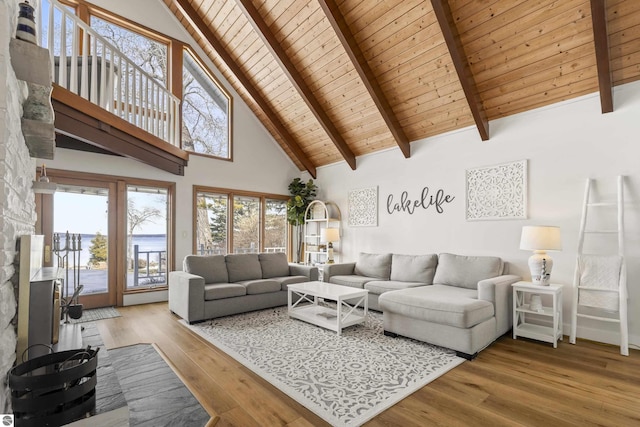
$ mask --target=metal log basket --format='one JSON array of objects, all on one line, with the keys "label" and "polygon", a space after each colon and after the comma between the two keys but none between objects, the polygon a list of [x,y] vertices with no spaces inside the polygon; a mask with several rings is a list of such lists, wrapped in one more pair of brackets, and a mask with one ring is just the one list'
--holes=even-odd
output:
[{"label": "metal log basket", "polygon": [[90,347],[79,349],[58,352],[34,358],[23,363],[11,369],[9,373],[9,385],[11,392],[11,402],[17,426],[31,427],[54,426],[60,426],[90,415],[95,409],[95,390],[97,379],[96,371],[98,358],[97,354],[99,349],[94,349]]}]

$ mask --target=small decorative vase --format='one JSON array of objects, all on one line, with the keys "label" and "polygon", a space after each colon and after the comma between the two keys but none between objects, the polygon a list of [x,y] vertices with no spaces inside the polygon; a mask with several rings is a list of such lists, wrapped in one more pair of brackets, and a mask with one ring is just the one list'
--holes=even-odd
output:
[{"label": "small decorative vase", "polygon": [[19,11],[18,22],[16,32],[16,38],[35,44],[37,44],[36,32],[36,28],[34,16],[34,8],[26,1],[19,4]]},{"label": "small decorative vase", "polygon": [[537,312],[543,311],[541,296],[537,294],[533,294],[532,296],[531,294],[530,305],[530,309],[533,311],[539,311]]}]

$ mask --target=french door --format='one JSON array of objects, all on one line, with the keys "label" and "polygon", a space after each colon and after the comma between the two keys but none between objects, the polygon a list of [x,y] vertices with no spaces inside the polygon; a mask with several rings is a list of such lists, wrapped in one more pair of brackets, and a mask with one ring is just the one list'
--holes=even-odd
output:
[{"label": "french door", "polygon": [[175,183],[63,171],[49,170],[48,177],[58,186],[54,194],[38,194],[36,198],[38,218],[36,226],[37,232],[45,236],[45,266],[56,266],[62,268],[64,281],[63,297],[69,298],[78,290],[80,303],[86,308],[123,305],[126,294],[159,290],[167,287],[167,274],[174,266],[174,258],[172,253],[174,228],[172,219],[174,214],[173,199],[175,191]]},{"label": "french door", "polygon": [[63,297],[70,298],[78,289],[80,302],[86,308],[91,308],[117,305],[117,300],[116,253],[117,211],[109,208],[117,206],[116,192],[116,184],[90,180],[56,177],[57,190],[54,194],[42,196],[39,212],[40,232],[45,235],[45,265],[63,268]]}]

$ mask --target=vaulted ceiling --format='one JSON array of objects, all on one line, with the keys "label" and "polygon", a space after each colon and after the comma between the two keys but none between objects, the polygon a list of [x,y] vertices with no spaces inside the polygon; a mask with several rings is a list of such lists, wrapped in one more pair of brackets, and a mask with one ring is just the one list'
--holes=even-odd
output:
[{"label": "vaulted ceiling", "polygon": [[163,0],[174,13],[298,167],[316,176],[316,167],[345,160],[353,170],[357,167],[357,156],[397,146],[399,156],[411,157],[411,142],[464,127],[476,126],[478,143],[491,138],[489,121],[598,91],[603,114],[615,108],[611,87],[640,79],[640,0],[259,0]]}]

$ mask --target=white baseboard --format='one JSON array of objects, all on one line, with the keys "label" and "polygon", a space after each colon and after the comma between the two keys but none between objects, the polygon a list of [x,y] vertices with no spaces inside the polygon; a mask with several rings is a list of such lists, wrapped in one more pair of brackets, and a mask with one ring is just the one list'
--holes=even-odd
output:
[{"label": "white baseboard", "polygon": [[159,291],[143,292],[124,295],[123,298],[123,306],[146,304],[151,303],[168,301],[168,290],[161,290]]},{"label": "white baseboard", "polygon": [[[593,341],[605,343],[617,346],[620,346],[620,335],[619,330],[605,330],[597,328],[582,326],[578,324],[576,337]],[[640,336],[629,334],[629,348],[640,349]],[[571,334],[571,324],[564,323],[563,328],[563,333],[568,336]]]}]

